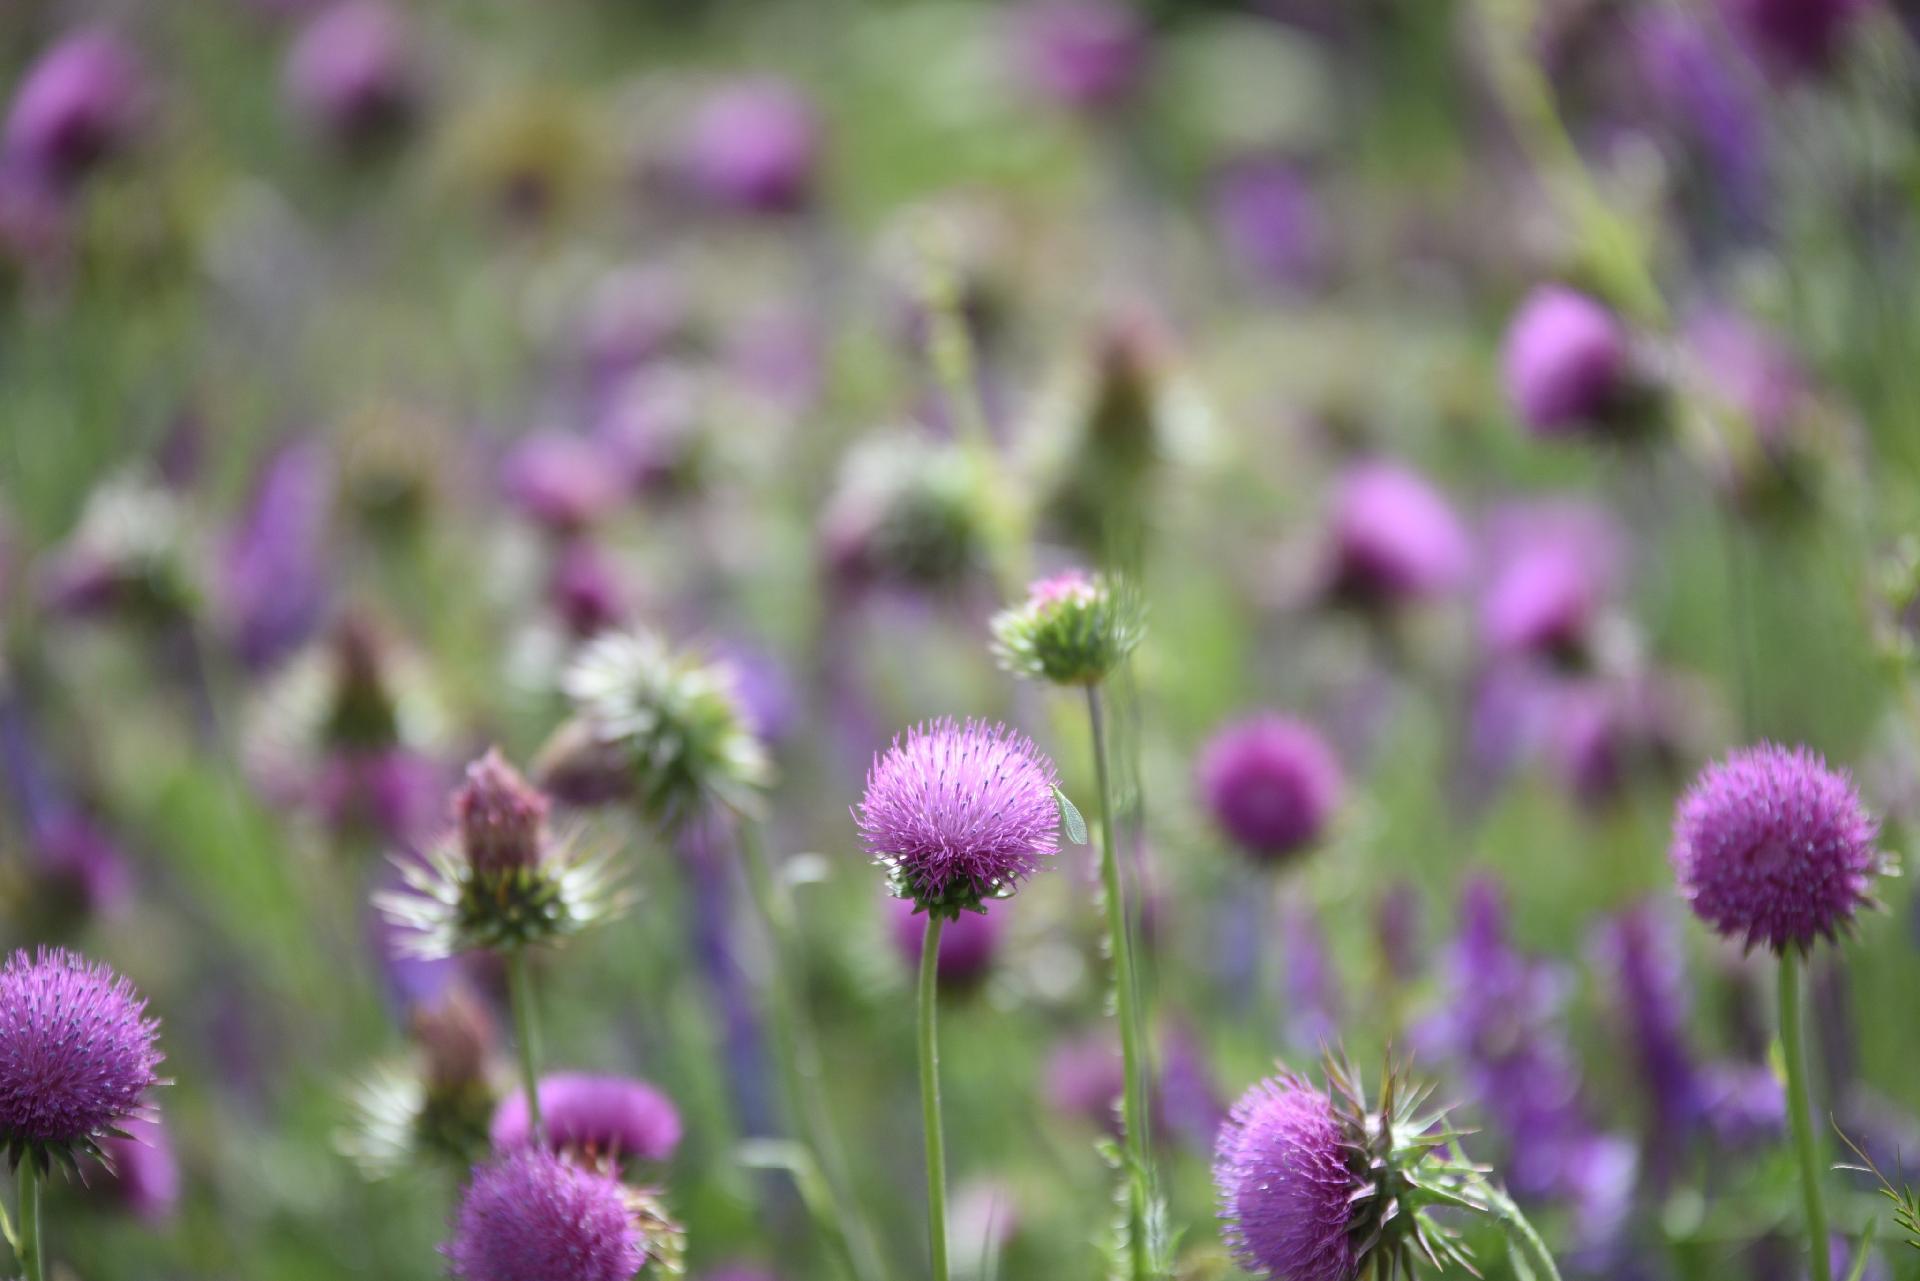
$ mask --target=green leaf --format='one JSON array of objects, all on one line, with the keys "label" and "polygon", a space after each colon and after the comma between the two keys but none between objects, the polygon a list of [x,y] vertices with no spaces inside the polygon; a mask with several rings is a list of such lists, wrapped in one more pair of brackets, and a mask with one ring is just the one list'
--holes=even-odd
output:
[{"label": "green leaf", "polygon": [[1060,814],[1060,819],[1066,830],[1069,840],[1076,845],[1086,845],[1089,839],[1087,826],[1079,811],[1059,786],[1055,785],[1052,789]]},{"label": "green leaf", "polygon": [[1870,1260],[1870,1249],[1876,1233],[1877,1223],[1870,1219],[1855,1248],[1853,1260],[1846,1281],[1860,1281]]}]

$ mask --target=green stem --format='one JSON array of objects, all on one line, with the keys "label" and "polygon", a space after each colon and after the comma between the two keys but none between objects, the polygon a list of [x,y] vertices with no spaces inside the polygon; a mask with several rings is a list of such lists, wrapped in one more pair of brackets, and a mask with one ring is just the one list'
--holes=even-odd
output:
[{"label": "green stem", "polygon": [[1780,1025],[1792,1135],[1800,1169],[1805,1211],[1805,1226],[1811,1242],[1811,1281],[1832,1281],[1827,1224],[1820,1185],[1821,1163],[1810,1113],[1802,1015],[1802,999],[1799,955],[1790,948],[1782,953],[1779,977]]},{"label": "green stem", "polygon": [[1116,848],[1103,704],[1099,684],[1087,685],[1087,705],[1098,789],[1098,820],[1101,836],[1101,871],[1121,1039],[1124,1084],[1122,1110],[1129,1170],[1129,1254],[1133,1281],[1148,1281],[1152,1274],[1146,1226],[1151,1177],[1148,1151],[1149,1123],[1138,992],[1133,965],[1128,918]]},{"label": "green stem", "polygon": [[1484,1195],[1492,1214],[1501,1224],[1508,1236],[1510,1248],[1525,1256],[1541,1281],[1562,1281],[1557,1266],[1542,1238],[1507,1194],[1497,1189],[1487,1188]]},{"label": "green stem", "polygon": [[539,1049],[537,1022],[525,946],[515,946],[508,951],[509,998],[515,1027],[520,1070],[528,1108],[530,1132],[536,1145],[544,1147],[546,1140],[538,1094],[538,1071]]},{"label": "green stem", "polygon": [[749,890],[763,928],[770,938],[772,955],[767,975],[766,1014],[773,1028],[777,1062],[789,1108],[801,1140],[817,1166],[831,1202],[831,1214],[816,1217],[817,1226],[831,1245],[844,1272],[857,1281],[882,1281],[884,1275],[873,1236],[850,1196],[846,1165],[821,1089],[820,1055],[790,976],[800,957],[798,933],[790,902],[779,886],[754,822],[743,820],[736,825]]},{"label": "green stem", "polygon": [[920,962],[918,992],[918,1051],[928,1193],[928,1234],[932,1281],[947,1281],[949,1269],[946,1206],[946,1179],[937,1036],[938,954],[944,917],[929,910]]},{"label": "green stem", "polygon": [[21,1159],[18,1170],[19,1214],[17,1253],[26,1281],[45,1281],[46,1272],[43,1242],[40,1184],[32,1158]]}]

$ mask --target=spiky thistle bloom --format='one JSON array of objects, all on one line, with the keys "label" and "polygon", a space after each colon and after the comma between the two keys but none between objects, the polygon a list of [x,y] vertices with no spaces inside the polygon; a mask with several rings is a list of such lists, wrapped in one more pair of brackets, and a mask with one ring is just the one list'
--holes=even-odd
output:
[{"label": "spiky thistle bloom", "polygon": [[1876,847],[1878,823],[1867,811],[1851,779],[1809,749],[1765,743],[1738,751],[1706,768],[1678,804],[1670,855],[1682,896],[1701,919],[1723,936],[1742,939],[1747,949],[1762,943],[1778,955],[1791,947],[1806,953],[1821,936],[1831,940],[1849,927],[1858,909],[1872,905],[1871,883],[1890,863]]},{"label": "spiky thistle bloom", "polygon": [[677,1232],[640,1199],[646,1195],[603,1173],[569,1162],[539,1148],[522,1148],[476,1171],[455,1215],[452,1238],[441,1247],[456,1281],[630,1281],[651,1263],[665,1263],[664,1271],[677,1272]]},{"label": "spiky thistle bloom", "polygon": [[[627,771],[625,790],[644,817],[659,824],[677,825],[712,802],[737,812],[752,812],[773,774],[765,746],[751,730],[738,693],[734,668],[693,653],[673,651],[659,634],[640,630],[605,634],[589,644],[563,677],[563,689],[576,711],[573,733],[580,752]],[[566,775],[571,760],[546,753],[542,771]]]},{"label": "spiky thistle bloom", "polygon": [[105,966],[63,949],[41,949],[35,956],[19,950],[0,969],[0,1147],[12,1167],[29,1160],[44,1176],[56,1161],[72,1170],[83,1155],[106,1162],[102,1141],[125,1136],[125,1122],[139,1114],[145,1092],[159,1083],[158,1021],[145,1016],[146,1004],[128,981]]},{"label": "spiky thistle bloom", "polygon": [[1444,1149],[1458,1137],[1440,1115],[1422,1112],[1429,1091],[1408,1088],[1398,1073],[1388,1072],[1379,1102],[1370,1104],[1357,1072],[1329,1060],[1329,1092],[1318,1091],[1303,1075],[1284,1070],[1255,1084],[1236,1102],[1218,1133],[1213,1174],[1227,1240],[1244,1269],[1275,1281],[1352,1281],[1371,1267],[1375,1276],[1411,1275],[1416,1258],[1437,1267],[1467,1262],[1461,1246],[1426,1213],[1434,1203],[1478,1206],[1483,1170],[1447,1159]]},{"label": "spiky thistle bloom", "polygon": [[984,911],[984,901],[1008,896],[1058,850],[1057,774],[1053,763],[1028,738],[1002,725],[942,718],[913,727],[872,764],[856,818],[867,852],[888,870],[892,892],[950,920],[961,910]]},{"label": "spiky thistle bloom", "polygon": [[409,933],[401,942],[412,954],[428,957],[537,944],[573,934],[624,909],[627,898],[618,889],[609,854],[587,852],[577,835],[554,839],[546,826],[547,801],[494,750],[468,767],[467,779],[454,795],[455,832],[422,862],[407,858],[395,860],[407,888],[375,894],[375,904],[393,925]]},{"label": "spiky thistle bloom", "polygon": [[1265,862],[1294,854],[1319,839],[1338,804],[1344,784],[1339,762],[1318,733],[1304,723],[1277,715],[1264,715],[1224,727],[1203,751],[1198,770],[1200,788],[1208,808],[1220,828],[1246,851]]},{"label": "spiky thistle bloom", "polygon": [[1018,676],[1066,685],[1098,684],[1136,648],[1143,636],[1142,611],[1133,592],[1103,576],[1073,570],[1032,582],[1025,602],[997,613],[990,623],[996,657],[1004,668]]},{"label": "spiky thistle bloom", "polygon": [[[661,1090],[642,1080],[615,1076],[565,1072],[549,1074],[539,1081],[538,1092],[546,1141],[554,1148],[587,1158],[590,1163],[661,1162],[670,1159],[682,1136],[682,1120],[672,1101]],[[503,1097],[492,1119],[490,1133],[495,1150],[507,1151],[528,1145],[532,1133],[524,1090]]]}]

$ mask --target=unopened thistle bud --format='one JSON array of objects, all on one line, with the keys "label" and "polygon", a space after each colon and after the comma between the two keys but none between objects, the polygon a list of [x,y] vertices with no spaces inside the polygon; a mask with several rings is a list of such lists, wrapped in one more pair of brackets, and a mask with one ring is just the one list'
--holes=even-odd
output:
[{"label": "unopened thistle bud", "polygon": [[416,955],[431,957],[536,944],[562,938],[617,913],[625,904],[605,854],[584,854],[577,838],[552,838],[545,827],[546,800],[494,751],[469,767],[467,781],[455,794],[456,831],[422,863],[409,860],[397,861],[407,889],[375,895],[375,902],[388,920],[407,933],[403,944]]},{"label": "unopened thistle bud", "polygon": [[[773,772],[764,746],[751,730],[739,699],[732,667],[689,653],[673,651],[659,635],[646,631],[607,633],[589,644],[563,678],[563,689],[575,708],[575,719],[561,732],[573,735],[577,749],[603,766],[616,762],[626,770],[632,801],[648,821],[674,826],[713,802],[740,813],[754,809]],[[547,755],[549,765],[559,769],[574,762]]]},{"label": "unopened thistle bud", "polygon": [[436,1003],[419,1007],[412,1016],[410,1034],[417,1050],[412,1063],[386,1065],[366,1079],[354,1092],[354,1124],[338,1138],[338,1147],[369,1180],[380,1180],[414,1167],[441,1165],[463,1170],[488,1152],[489,1122],[497,1098],[491,1063],[498,1036],[489,1010],[462,986],[454,986]]},{"label": "unopened thistle bud", "polygon": [[1004,668],[1018,676],[1066,685],[1097,685],[1137,647],[1143,635],[1141,611],[1131,593],[1102,576],[1075,570],[1034,582],[1024,603],[999,612],[991,622],[995,654]]}]

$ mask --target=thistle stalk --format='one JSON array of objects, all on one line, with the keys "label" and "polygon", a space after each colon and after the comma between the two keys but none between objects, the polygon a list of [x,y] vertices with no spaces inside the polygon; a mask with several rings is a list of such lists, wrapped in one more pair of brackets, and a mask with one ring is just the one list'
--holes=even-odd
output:
[{"label": "thistle stalk", "polygon": [[1803,1005],[1799,953],[1789,946],[1781,951],[1779,981],[1780,1028],[1791,1130],[1801,1178],[1806,1230],[1811,1244],[1811,1281],[1832,1281],[1826,1216],[1820,1184],[1821,1164],[1816,1135],[1811,1122],[1802,1013]]},{"label": "thistle stalk", "polygon": [[1542,1281],[1562,1281],[1554,1259],[1537,1231],[1505,1192],[1486,1185],[1479,1191],[1488,1212],[1502,1227],[1508,1237],[1510,1249],[1523,1258],[1527,1267]]},{"label": "thistle stalk", "polygon": [[22,1159],[18,1166],[19,1212],[16,1252],[26,1281],[45,1281],[46,1273],[42,1230],[41,1191],[33,1160]]},{"label": "thistle stalk", "polygon": [[545,1147],[545,1135],[538,1094],[538,1071],[539,1049],[537,1020],[525,945],[509,948],[507,956],[510,1004],[514,1023],[519,1065],[528,1109],[529,1129],[536,1146]]},{"label": "thistle stalk", "polygon": [[1121,1038],[1124,1084],[1122,1108],[1129,1186],[1129,1254],[1133,1281],[1148,1281],[1152,1273],[1147,1233],[1151,1175],[1148,1152],[1148,1110],[1141,1039],[1139,997],[1133,964],[1129,924],[1114,835],[1113,810],[1101,686],[1093,682],[1086,686],[1088,715],[1096,772],[1098,800],[1097,820],[1101,835],[1101,872]]},{"label": "thistle stalk", "polygon": [[884,1276],[872,1236],[849,1194],[845,1159],[837,1140],[820,1087],[820,1056],[808,1021],[800,1011],[798,994],[790,984],[788,967],[798,959],[797,930],[790,903],[778,885],[754,822],[743,819],[735,825],[750,894],[771,944],[772,960],[767,976],[767,1013],[773,1028],[777,1062],[789,1107],[801,1140],[819,1169],[831,1204],[831,1213],[816,1216],[816,1222],[833,1249],[844,1272],[857,1281],[881,1281]]},{"label": "thistle stalk", "polygon": [[918,1051],[928,1195],[928,1235],[932,1281],[947,1281],[949,1269],[946,1208],[946,1179],[937,1036],[938,954],[944,919],[939,912],[928,911],[920,963],[918,987]]}]

